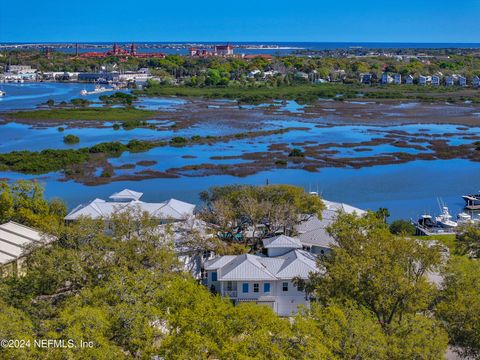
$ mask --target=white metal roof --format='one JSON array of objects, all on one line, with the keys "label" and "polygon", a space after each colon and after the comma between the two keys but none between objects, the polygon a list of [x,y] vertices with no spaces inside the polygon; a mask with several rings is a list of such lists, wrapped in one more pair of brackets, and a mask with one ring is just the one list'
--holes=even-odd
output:
[{"label": "white metal roof", "polygon": [[254,281],[287,280],[295,277],[308,278],[309,273],[318,271],[315,255],[309,253],[302,250],[295,249],[283,255],[274,257],[266,257],[248,254],[233,256],[224,256],[213,259],[207,262],[205,268],[207,270],[218,270],[218,281]]},{"label": "white metal roof", "polygon": [[14,222],[8,222],[8,223],[0,225],[0,264],[5,264],[15,260],[24,255],[27,249],[33,245],[38,244],[44,244],[53,240],[53,238],[45,236],[34,229]]},{"label": "white metal roof", "polygon": [[293,248],[291,249],[297,248],[301,249],[302,245],[300,241],[296,238],[290,237],[284,235],[280,235],[271,238],[267,238],[263,240],[264,248]]},{"label": "white metal roof", "polygon": [[[148,203],[137,200],[125,201],[107,201],[100,199],[96,199],[87,204],[80,205],[73,209],[65,218],[65,220],[76,220],[82,217],[89,217],[94,219],[103,218],[108,218],[117,213],[130,210],[135,211],[147,212],[153,217],[161,219],[169,219],[180,220],[192,215],[196,205],[173,199],[160,203]],[[115,199],[121,199],[118,196],[133,196],[140,193],[126,189],[109,197]],[[128,199],[128,197],[124,197],[123,199]]]},{"label": "white metal roof", "polygon": [[322,219],[320,219],[316,216],[313,216],[309,219],[297,225],[296,230],[298,233],[298,238],[303,245],[313,246],[317,246],[325,248],[330,248],[332,244],[335,244],[335,240],[329,235],[326,229],[334,222],[339,212],[344,212],[350,214],[354,213],[360,216],[364,215],[366,211],[343,203],[339,203],[326,200],[323,200],[327,208],[322,213]]},{"label": "white metal roof", "polygon": [[125,189],[121,191],[113,194],[109,197],[110,199],[119,200],[139,200],[143,195],[143,193],[134,191],[129,189]]}]

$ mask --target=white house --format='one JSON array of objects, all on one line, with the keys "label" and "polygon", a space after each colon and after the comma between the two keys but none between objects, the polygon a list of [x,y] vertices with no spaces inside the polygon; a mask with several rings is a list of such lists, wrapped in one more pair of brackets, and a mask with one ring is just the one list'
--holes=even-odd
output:
[{"label": "white house", "polygon": [[298,239],[281,235],[274,238],[263,240],[268,252],[267,256],[253,255],[249,254],[221,256],[206,262],[205,268],[207,279],[207,286],[223,296],[227,296],[237,304],[243,302],[252,302],[271,307],[279,316],[289,316],[295,314],[298,310],[298,306],[309,306],[309,299],[304,290],[296,286],[293,278],[308,279],[310,273],[319,271],[316,264],[316,256],[302,249],[302,245]]},{"label": "white house", "polygon": [[411,85],[412,83],[413,85],[414,78],[413,76],[409,74],[409,75],[406,76],[405,80],[405,84]]},{"label": "white house", "polygon": [[98,219],[102,218],[108,220],[113,214],[129,211],[135,211],[146,212],[154,218],[158,218],[160,223],[183,220],[188,217],[193,215],[195,209],[195,205],[174,199],[159,203],[149,203],[141,201],[142,193],[127,189],[123,190],[108,197],[113,201],[106,201],[102,199],[96,199],[87,204],[83,204],[76,207],[65,217],[65,221],[75,221],[82,217],[89,217],[93,219]]},{"label": "white house", "polygon": [[7,223],[0,225],[0,276],[7,274],[14,273],[18,274],[22,272],[22,264],[25,257],[34,246],[41,246],[55,240],[55,238],[50,236],[45,235],[34,229],[12,221]]},{"label": "white house", "polygon": [[393,75],[393,83],[397,85],[400,85],[402,82],[402,78],[401,74],[397,73]]},{"label": "white house", "polygon": [[321,255],[327,255],[330,251],[332,245],[335,244],[335,241],[326,230],[335,220],[339,212],[342,212],[362,216],[367,212],[363,210],[347,204],[334,202],[323,200],[326,208],[322,213],[322,220],[315,216],[312,217],[306,221],[298,224],[295,229],[298,235],[297,236],[301,243],[304,249],[314,254]]},{"label": "white house", "polygon": [[335,241],[328,233],[326,229],[334,222],[339,212],[343,212],[351,214],[364,215],[365,211],[346,204],[323,200],[326,208],[322,213],[322,220],[315,216],[296,226],[297,237],[292,237],[280,235],[262,240],[265,251],[262,255],[253,255],[223,256],[212,259],[205,262],[206,282],[208,287],[224,296],[228,296],[236,303],[247,301],[270,306],[278,315],[287,316],[294,314],[297,310],[298,305],[309,306],[309,299],[302,289],[298,289],[292,282],[293,278],[307,279],[310,272],[320,271],[316,265],[316,256],[321,255],[327,255]]},{"label": "white house", "polygon": [[455,78],[452,76],[447,76],[445,79],[445,85],[448,86],[453,86],[455,83]]},{"label": "white house", "polygon": [[255,76],[256,75],[261,73],[261,71],[257,69],[253,69],[255,70],[250,71],[247,76],[250,78],[254,78]]},{"label": "white house", "polygon": [[474,76],[472,79],[472,86],[475,87],[479,87],[480,85],[480,77],[478,76]]},{"label": "white house", "polygon": [[440,77],[435,75],[431,77],[431,85],[434,86],[439,86],[440,84]]},{"label": "white house", "polygon": [[467,81],[465,77],[463,76],[458,76],[458,82],[459,86],[464,87],[468,86],[467,85]]}]

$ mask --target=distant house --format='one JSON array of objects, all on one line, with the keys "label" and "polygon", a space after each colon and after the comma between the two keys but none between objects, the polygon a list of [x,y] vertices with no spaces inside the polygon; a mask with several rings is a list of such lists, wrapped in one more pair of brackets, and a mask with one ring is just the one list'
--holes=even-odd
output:
[{"label": "distant house", "polygon": [[234,49],[232,45],[228,44],[226,45],[215,45],[214,48],[214,54],[220,56],[230,56],[234,54]]},{"label": "distant house", "polygon": [[405,84],[409,85],[413,84],[414,80],[414,77],[413,76],[409,74],[409,76],[408,74],[405,78]]},{"label": "distant house", "polygon": [[431,77],[431,85],[434,86],[439,86],[440,84],[440,77],[435,75]]},{"label": "distant house", "polygon": [[401,74],[397,73],[393,75],[393,83],[397,85],[400,85],[402,82],[402,78]]},{"label": "distant house", "polygon": [[458,82],[459,86],[463,87],[467,86],[467,79],[463,76],[458,76]]},{"label": "distant house", "polygon": [[430,76],[426,76],[420,75],[418,81],[419,85],[428,85],[426,84],[431,83],[432,80]]},{"label": "distant house", "polygon": [[304,72],[303,72],[300,71],[296,72],[295,76],[298,78],[308,80],[309,76],[308,74]]},{"label": "distant house", "polygon": [[391,84],[393,82],[393,78],[387,73],[386,72],[382,74],[381,80],[381,84]]},{"label": "distant house", "polygon": [[372,78],[372,74],[368,73],[364,73],[360,74],[360,83],[365,84],[371,84]]},{"label": "distant house", "polygon": [[474,76],[472,79],[472,86],[475,87],[480,87],[480,77],[478,76]]},{"label": "distant house", "polygon": [[33,247],[47,244],[55,240],[55,238],[50,236],[45,235],[34,229],[11,221],[7,223],[0,225],[0,277],[10,274],[15,274],[19,275],[25,273],[22,270],[24,260],[26,256]]},{"label": "distant house", "polygon": [[445,85],[447,86],[451,86],[455,85],[455,78],[452,76],[447,76],[445,79]]},{"label": "distant house", "polygon": [[174,199],[170,199],[164,202],[158,203],[149,203],[141,201],[142,193],[127,189],[123,190],[108,197],[113,201],[107,201],[100,199],[96,199],[87,204],[80,205],[74,208],[65,218],[66,221],[75,221],[83,217],[89,217],[93,219],[103,219],[108,222],[109,218],[116,214],[129,211],[135,211],[146,212],[152,217],[158,219],[160,224],[168,222],[183,221],[188,217],[193,216],[195,205]]},{"label": "distant house", "polygon": [[247,74],[248,78],[254,78],[255,76],[256,75],[261,73],[261,71],[257,69],[251,71]]}]

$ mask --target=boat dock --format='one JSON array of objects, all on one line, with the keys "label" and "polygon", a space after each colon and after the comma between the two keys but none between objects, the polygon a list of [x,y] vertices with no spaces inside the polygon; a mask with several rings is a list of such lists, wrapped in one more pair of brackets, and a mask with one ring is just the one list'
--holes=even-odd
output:
[{"label": "boat dock", "polygon": [[415,227],[416,227],[416,235],[419,236],[427,236],[446,235],[455,235],[456,233],[455,231],[443,229],[441,228],[428,228],[417,224]]}]

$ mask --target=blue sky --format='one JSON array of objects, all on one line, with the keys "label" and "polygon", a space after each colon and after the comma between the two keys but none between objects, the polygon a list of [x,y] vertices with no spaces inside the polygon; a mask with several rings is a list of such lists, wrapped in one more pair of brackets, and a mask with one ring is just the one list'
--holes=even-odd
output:
[{"label": "blue sky", "polygon": [[355,0],[308,1],[265,0],[261,1],[243,0],[166,1],[158,0],[128,1],[122,0],[84,0],[79,2],[22,0],[22,10],[15,10],[4,6],[0,7],[0,42],[37,42],[58,41],[75,42],[98,41],[281,41],[344,42],[480,42],[480,26],[478,19],[480,0],[447,1],[443,0],[405,0],[401,1]]}]

